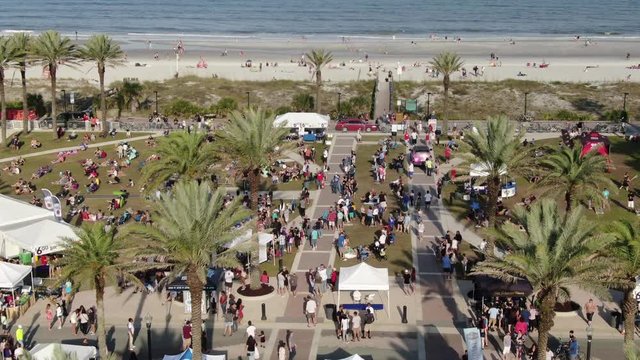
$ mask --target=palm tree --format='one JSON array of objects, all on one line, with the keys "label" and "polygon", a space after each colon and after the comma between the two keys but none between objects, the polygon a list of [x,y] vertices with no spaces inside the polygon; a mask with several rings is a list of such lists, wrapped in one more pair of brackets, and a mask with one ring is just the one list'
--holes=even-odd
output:
[{"label": "palm tree", "polygon": [[443,75],[444,100],[443,123],[443,130],[445,134],[448,130],[448,105],[449,89],[451,84],[450,75],[460,70],[464,63],[460,57],[456,53],[444,52],[438,55],[431,60],[430,63],[434,70],[435,70]]},{"label": "palm tree", "polygon": [[286,128],[274,126],[274,117],[268,116],[262,109],[249,109],[244,113],[234,111],[229,114],[229,123],[216,134],[215,146],[219,154],[229,160],[236,161],[243,172],[247,173],[250,185],[251,205],[253,209],[257,209],[257,203],[260,180],[260,173],[263,168],[271,165],[289,145],[284,139],[290,131]]},{"label": "palm tree", "polygon": [[53,131],[56,132],[56,126],[57,107],[56,102],[57,96],[56,92],[57,74],[58,67],[61,65],[72,66],[76,64],[76,47],[68,37],[62,37],[58,31],[49,30],[39,35],[32,43],[31,51],[36,63],[42,64],[48,72],[51,83],[51,116],[53,120]]},{"label": "palm tree", "polygon": [[487,119],[486,123],[476,125],[479,131],[473,131],[468,133],[464,140],[471,146],[470,153],[463,155],[469,167],[473,164],[481,166],[485,172],[488,186],[486,210],[487,217],[491,226],[495,226],[496,210],[497,201],[500,193],[501,176],[507,173],[512,177],[526,173],[531,170],[529,166],[532,159],[529,155],[531,150],[522,146],[523,135],[515,133],[514,126],[504,117],[500,116]]},{"label": "palm tree", "polygon": [[61,279],[73,279],[75,283],[88,283],[94,286],[98,320],[97,336],[98,340],[98,346],[104,357],[108,358],[108,351],[106,339],[104,304],[104,294],[107,284],[115,280],[116,274],[120,273],[121,266],[125,263],[123,256],[125,248],[125,244],[122,240],[115,237],[114,231],[105,231],[104,224],[93,224],[76,230],[78,239],[63,238],[63,257],[59,260],[62,267],[62,274]]},{"label": "palm tree", "polygon": [[623,220],[619,220],[610,224],[607,228],[607,233],[613,241],[604,251],[604,255],[610,258],[610,262],[612,269],[610,282],[614,287],[622,290],[624,294],[622,308],[624,320],[624,338],[626,346],[633,346],[635,327],[635,320],[638,309],[636,300],[634,296],[634,291],[636,284],[636,277],[640,272],[640,225],[637,221]]},{"label": "palm tree", "polygon": [[172,278],[184,274],[191,293],[192,303],[191,319],[192,323],[192,346],[194,359],[200,359],[201,355],[202,294],[206,279],[207,270],[212,266],[238,266],[237,253],[250,251],[253,247],[253,243],[249,241],[227,250],[226,245],[238,236],[243,230],[234,230],[234,225],[249,216],[249,211],[242,207],[238,201],[225,205],[224,199],[225,193],[221,189],[213,193],[208,182],[187,181],[177,183],[170,193],[164,193],[154,205],[153,226],[136,226],[128,232],[136,239],[133,251],[134,255],[164,259],[154,265],[163,268],[171,264]]},{"label": "palm tree", "polygon": [[107,132],[108,128],[106,125],[107,115],[106,96],[104,86],[105,71],[108,66],[112,67],[123,64],[125,55],[120,46],[116,43],[107,35],[102,34],[91,36],[87,42],[80,50],[80,56],[85,60],[95,62],[97,67],[99,77],[100,89],[101,118],[103,126],[103,132]]},{"label": "palm tree", "polygon": [[0,121],[2,122],[1,139],[4,144],[6,142],[7,134],[6,104],[4,83],[5,77],[5,70],[19,58],[20,54],[18,50],[8,38],[4,37],[0,37],[0,108],[2,113],[0,117]]},{"label": "palm tree", "polygon": [[119,90],[119,94],[122,94],[125,105],[130,107],[130,108],[133,113],[135,108],[137,108],[140,104],[139,99],[142,94],[143,89],[143,85],[137,82],[125,81],[122,85],[121,89]]},{"label": "palm tree", "polygon": [[185,131],[181,132],[175,132],[166,137],[161,138],[155,151],[160,159],[151,161],[144,166],[142,176],[141,183],[144,183],[146,191],[152,191],[163,188],[163,184],[170,179],[185,179],[189,180],[196,179],[200,179],[207,175],[209,168],[218,156],[215,152],[213,145],[207,141],[206,134],[202,132],[195,132],[189,133]]},{"label": "palm tree", "polygon": [[313,73],[316,79],[316,107],[315,111],[320,114],[320,94],[322,83],[322,68],[332,61],[333,57],[332,53],[323,49],[318,50],[314,49],[309,53],[305,54],[307,60],[313,67]]},{"label": "palm tree", "polygon": [[20,57],[16,59],[21,75],[22,94],[23,112],[23,129],[26,133],[30,130],[29,127],[27,91],[26,70],[28,58],[30,50],[31,37],[29,33],[20,32],[13,35],[11,38],[13,45],[18,50]]},{"label": "palm tree", "polygon": [[566,210],[569,212],[577,200],[581,200],[589,198],[599,200],[603,200],[602,191],[604,188],[615,189],[615,185],[607,175],[606,172],[607,164],[606,159],[598,154],[590,153],[582,157],[580,148],[576,147],[572,149],[565,147],[557,150],[546,158],[542,159],[540,163],[546,174],[542,178],[540,185],[550,188],[548,192],[557,193],[563,193],[566,205]]},{"label": "palm tree", "polygon": [[[538,349],[547,349],[549,332],[554,324],[555,313],[554,308],[557,300],[570,298],[568,286],[575,285],[604,294],[607,290],[598,282],[593,279],[610,265],[595,253],[606,246],[606,242],[595,236],[595,225],[585,218],[581,208],[575,209],[566,214],[561,214],[557,203],[552,199],[543,199],[533,205],[529,212],[522,207],[514,209],[514,223],[508,222],[501,226],[496,232],[498,243],[511,250],[502,257],[498,257],[490,253],[485,261],[479,263],[474,273],[488,275],[505,281],[528,280],[532,287],[540,310],[539,320]],[[545,352],[540,350],[538,360],[545,360]]]}]

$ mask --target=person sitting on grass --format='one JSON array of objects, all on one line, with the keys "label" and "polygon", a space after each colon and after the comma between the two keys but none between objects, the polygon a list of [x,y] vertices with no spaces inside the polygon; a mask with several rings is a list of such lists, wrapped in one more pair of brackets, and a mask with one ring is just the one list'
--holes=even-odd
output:
[{"label": "person sitting on grass", "polygon": [[42,143],[38,140],[36,139],[32,139],[30,143],[30,147],[33,149],[37,149],[41,147],[42,145]]}]

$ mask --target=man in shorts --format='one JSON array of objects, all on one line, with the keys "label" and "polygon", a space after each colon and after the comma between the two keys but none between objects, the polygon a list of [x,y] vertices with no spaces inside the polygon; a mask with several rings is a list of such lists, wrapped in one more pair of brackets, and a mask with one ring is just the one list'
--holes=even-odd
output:
[{"label": "man in shorts", "polygon": [[413,290],[411,284],[411,275],[408,269],[404,269],[403,274],[402,272],[403,282],[403,290],[406,295],[411,295],[413,294]]},{"label": "man in shorts", "polygon": [[234,277],[235,277],[234,273],[231,269],[227,269],[224,274],[224,276],[225,286],[228,293],[230,293],[232,289],[232,285]]},{"label": "man in shorts", "polygon": [[310,296],[307,299],[305,306],[305,311],[307,319],[308,325],[308,327],[315,326],[316,324],[316,316],[317,304],[315,300]]}]

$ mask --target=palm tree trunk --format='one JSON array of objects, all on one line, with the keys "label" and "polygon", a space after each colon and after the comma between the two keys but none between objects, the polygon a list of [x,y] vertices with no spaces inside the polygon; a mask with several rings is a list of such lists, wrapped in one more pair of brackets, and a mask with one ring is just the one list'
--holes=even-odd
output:
[{"label": "palm tree trunk", "polygon": [[539,349],[538,354],[538,360],[546,360],[546,351],[548,344],[549,333],[554,324],[555,313],[554,308],[556,300],[555,294],[551,292],[547,292],[545,293],[541,293],[538,298],[540,301],[540,310],[538,334],[538,341],[537,348]]},{"label": "palm tree trunk", "polygon": [[500,180],[499,175],[488,179],[488,186],[486,210],[486,215],[489,222],[489,226],[494,227],[496,223],[496,208],[500,190]]},{"label": "palm tree trunk", "polygon": [[[260,179],[259,174],[261,169],[257,168],[249,171],[250,193],[251,209],[257,210],[258,206],[258,195]],[[258,289],[260,286],[258,268],[258,255],[256,251],[255,255],[252,251],[250,267],[250,289]],[[258,237],[255,237],[255,245],[257,250],[259,245],[258,242]],[[257,235],[257,228],[256,233]]]},{"label": "palm tree trunk", "polygon": [[97,328],[98,348],[101,353],[103,358],[108,358],[109,353],[107,345],[106,336],[105,316],[104,311],[104,297],[105,281],[103,276],[97,275],[95,279],[95,291],[97,311]]},{"label": "palm tree trunk", "polygon": [[250,189],[250,203],[251,201],[250,207],[253,211],[258,209],[258,196],[260,180],[259,174],[261,169],[257,168],[255,169],[251,169],[248,173]]},{"label": "palm tree trunk", "polygon": [[624,318],[624,331],[625,329],[624,338],[625,346],[633,346],[635,327],[635,319],[637,311],[637,303],[635,298],[633,295],[633,287],[624,291],[624,300],[622,309]]},{"label": "palm tree trunk", "polygon": [[191,302],[192,306],[191,310],[192,336],[192,343],[193,359],[199,359],[202,357],[201,338],[201,330],[203,321],[201,308],[202,306],[202,294],[204,285],[199,278],[197,269],[191,265],[187,271],[187,281],[191,295]]},{"label": "palm tree trunk", "polygon": [[22,88],[23,115],[23,131],[30,132],[29,121],[29,116],[27,94],[26,68],[26,63],[22,62],[20,65],[21,80]]},{"label": "palm tree trunk", "polygon": [[444,76],[443,83],[444,92],[443,121],[442,129],[444,135],[446,136],[448,132],[448,107],[450,80],[449,75],[445,74]]},{"label": "palm tree trunk", "polygon": [[320,69],[316,69],[316,103],[315,110],[316,108],[316,113],[320,113],[321,105],[320,95],[322,82],[322,77]]},{"label": "palm tree trunk", "polygon": [[5,93],[4,80],[4,69],[0,69],[0,111],[2,112],[0,116],[0,121],[2,122],[1,139],[2,143],[6,145],[7,131],[6,105]]},{"label": "palm tree trunk", "polygon": [[567,190],[565,194],[565,204],[566,210],[567,212],[571,211],[572,207],[573,196],[572,195],[572,190],[570,189],[571,190]]},{"label": "palm tree trunk", "polygon": [[105,134],[108,132],[107,119],[107,110],[105,93],[104,84],[105,70],[105,66],[101,64],[98,64],[99,80],[100,85],[101,107],[101,115],[102,133]]},{"label": "palm tree trunk", "polygon": [[56,126],[57,106],[56,101],[57,103],[56,78],[57,74],[56,73],[56,63],[49,63],[49,70],[51,85],[51,107],[52,129],[55,135],[56,133]]}]

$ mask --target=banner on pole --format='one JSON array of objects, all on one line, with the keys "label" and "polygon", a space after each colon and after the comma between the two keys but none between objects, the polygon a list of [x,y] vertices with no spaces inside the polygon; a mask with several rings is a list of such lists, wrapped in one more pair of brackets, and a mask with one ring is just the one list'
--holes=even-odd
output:
[{"label": "banner on pole", "polygon": [[463,329],[468,355],[468,360],[483,360],[483,353],[482,340],[480,334],[479,328],[465,328]]}]

